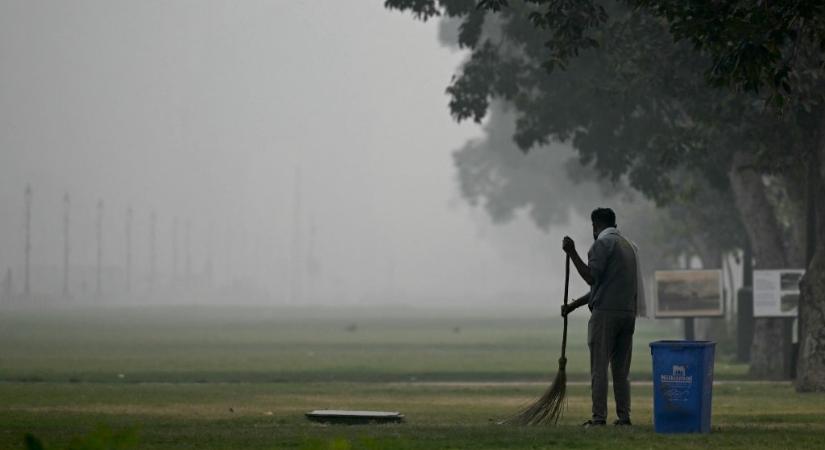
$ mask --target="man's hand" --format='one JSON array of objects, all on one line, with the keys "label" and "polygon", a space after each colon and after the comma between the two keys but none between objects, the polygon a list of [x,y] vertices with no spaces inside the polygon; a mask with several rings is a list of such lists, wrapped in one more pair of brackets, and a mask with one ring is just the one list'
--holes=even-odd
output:
[{"label": "man's hand", "polygon": [[563,237],[562,247],[563,251],[568,254],[571,255],[576,253],[575,243],[574,243],[573,239],[568,236]]},{"label": "man's hand", "polygon": [[570,313],[582,306],[588,303],[590,297],[590,293],[572,301],[566,305],[562,304],[561,307],[561,313],[562,317],[566,317]]},{"label": "man's hand", "polygon": [[581,258],[576,250],[574,241],[568,236],[564,236],[562,244],[562,248],[563,250],[571,260],[583,280],[589,285],[593,285],[594,279],[588,266]]}]

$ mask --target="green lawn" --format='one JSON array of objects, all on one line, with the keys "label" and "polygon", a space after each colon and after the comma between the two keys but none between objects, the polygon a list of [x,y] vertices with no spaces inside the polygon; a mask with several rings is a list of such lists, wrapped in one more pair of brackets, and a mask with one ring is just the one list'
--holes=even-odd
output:
[{"label": "green lawn", "polygon": [[[561,319],[546,312],[473,312],[448,310],[384,309],[318,310],[298,309],[172,307],[147,309],[123,308],[52,311],[7,311],[0,315],[0,381],[173,382],[225,382],[472,380],[547,380],[555,370],[560,349]],[[642,320],[637,323],[632,379],[650,379],[649,341],[679,337],[672,323]],[[577,314],[570,326],[568,373],[572,379],[589,380],[586,335],[586,314]],[[716,368],[717,379],[742,378],[746,369],[743,365],[730,364],[720,354]],[[346,330],[355,323],[356,331]]]},{"label": "green lawn", "polygon": [[[581,383],[570,384],[568,408],[561,426],[522,428],[495,424],[541,393],[556,369],[561,321],[531,312],[342,309],[182,308],[144,308],[80,309],[69,311],[1,311],[0,329],[0,449],[22,448],[22,435],[29,431],[57,449],[100,424],[119,429],[136,428],[141,449],[295,448],[483,448],[664,448],[825,448],[825,395],[797,395],[789,384],[754,384],[740,380],[746,368],[717,357],[717,379],[735,380],[714,387],[713,434],[700,436],[668,436],[652,433],[650,384],[634,385],[633,429],[580,430],[575,425],[589,416],[589,392]],[[375,426],[323,426],[305,421],[303,412],[321,408],[399,410],[407,416],[404,424]],[[649,340],[678,337],[672,324],[645,320],[638,323],[633,371],[633,380],[650,380]],[[572,323],[569,370],[571,380],[587,379],[583,318]]]}]

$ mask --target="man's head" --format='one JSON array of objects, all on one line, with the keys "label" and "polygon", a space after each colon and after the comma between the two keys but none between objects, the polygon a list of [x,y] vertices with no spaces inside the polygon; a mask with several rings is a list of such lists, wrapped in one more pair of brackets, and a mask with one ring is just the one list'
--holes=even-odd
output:
[{"label": "man's head", "polygon": [[614,211],[609,208],[597,208],[591,212],[591,218],[592,224],[594,241],[598,236],[604,229],[611,227],[616,227],[616,217]]}]

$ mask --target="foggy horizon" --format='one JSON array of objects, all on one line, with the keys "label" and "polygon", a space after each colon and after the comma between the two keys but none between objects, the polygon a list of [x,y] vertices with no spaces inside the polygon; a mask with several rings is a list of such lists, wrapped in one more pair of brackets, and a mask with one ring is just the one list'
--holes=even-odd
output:
[{"label": "foggy horizon", "polygon": [[[15,292],[21,290],[24,255],[24,189],[32,186],[31,295],[61,304],[63,241],[63,196],[70,195],[70,289],[73,302],[95,303],[96,204],[103,201],[102,295],[123,294],[126,281],[126,210],[133,208],[130,300],[122,298],[116,302],[164,302],[183,288],[207,283],[218,292],[195,301],[178,297],[174,301],[283,304],[425,303],[454,305],[487,302],[514,305],[558,298],[563,277],[562,235],[571,234],[585,249],[591,239],[588,220],[571,210],[572,222],[541,232],[523,214],[509,224],[493,224],[482,209],[469,206],[458,190],[452,152],[485,138],[484,124],[455,123],[447,111],[444,85],[467,54],[439,41],[440,22],[419,23],[405,14],[387,12],[380,3],[326,3],[126,2],[83,1],[64,4],[5,2],[0,7],[0,58],[5,70],[0,74],[2,170],[0,178],[0,276],[11,268]],[[156,216],[156,280],[150,282],[150,215]],[[185,251],[188,222],[190,252]],[[574,282],[574,295],[584,284]],[[604,202],[583,207],[610,206]]]}]

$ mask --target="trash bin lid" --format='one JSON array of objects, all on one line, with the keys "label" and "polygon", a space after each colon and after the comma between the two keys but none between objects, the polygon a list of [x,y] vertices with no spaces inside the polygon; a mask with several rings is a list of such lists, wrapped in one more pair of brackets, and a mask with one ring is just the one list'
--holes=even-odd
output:
[{"label": "trash bin lid", "polygon": [[662,340],[649,343],[650,348],[690,348],[709,347],[717,345],[714,341],[707,341],[685,340]]}]

